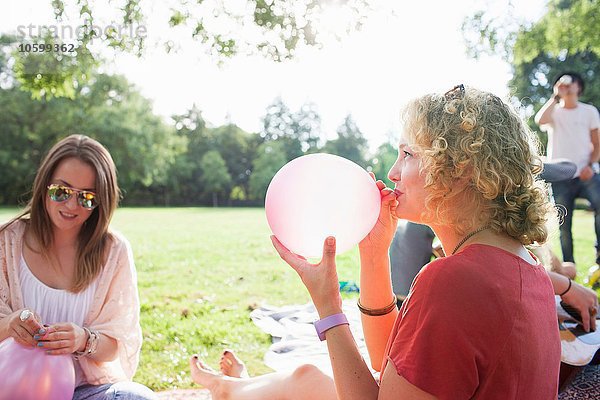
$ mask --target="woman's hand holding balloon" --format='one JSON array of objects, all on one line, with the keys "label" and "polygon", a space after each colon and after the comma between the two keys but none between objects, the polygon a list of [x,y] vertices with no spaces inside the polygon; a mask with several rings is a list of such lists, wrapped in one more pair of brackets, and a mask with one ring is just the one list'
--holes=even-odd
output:
[{"label": "woman's hand holding balloon", "polygon": [[[387,253],[397,227],[398,219],[396,215],[396,208],[398,204],[394,190],[387,187],[383,181],[379,180],[376,183],[381,195],[381,207],[377,222],[373,228],[365,238],[359,244],[360,251],[372,254],[378,254]],[[371,177],[375,180],[375,175],[370,173]]]},{"label": "woman's hand holding balloon", "polygon": [[47,350],[47,353],[52,355],[69,354],[79,351],[83,351],[85,349],[87,341],[87,333],[84,329],[73,323],[67,323],[55,324],[45,329],[48,331],[43,335],[36,335],[34,339],[38,340],[37,346]]},{"label": "woman's hand holding balloon", "polygon": [[34,339],[34,335],[38,333],[40,329],[44,329],[39,317],[32,312],[26,309],[20,309],[6,317],[8,320],[8,336],[13,337],[17,343],[27,346],[36,346],[36,342]]},{"label": "woman's hand holding balloon", "polygon": [[329,237],[325,239],[322,258],[320,262],[316,264],[311,264],[303,257],[293,253],[289,250],[273,235],[271,239],[274,246],[281,258],[295,270],[308,290],[321,319],[327,316],[341,312],[341,306],[342,302],[339,290],[339,285],[335,262],[336,244],[335,238]]}]

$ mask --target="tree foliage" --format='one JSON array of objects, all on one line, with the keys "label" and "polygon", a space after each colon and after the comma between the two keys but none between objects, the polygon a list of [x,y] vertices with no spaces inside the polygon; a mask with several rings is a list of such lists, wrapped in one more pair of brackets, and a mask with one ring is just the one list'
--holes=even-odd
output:
[{"label": "tree foliage", "polygon": [[334,140],[328,141],[324,147],[324,151],[333,154],[346,158],[356,163],[361,166],[366,167],[367,165],[366,155],[368,148],[368,143],[363,134],[354,121],[351,115],[347,115],[345,118],[343,123],[338,127],[337,132],[338,137]]},{"label": "tree foliage", "polygon": [[208,126],[202,116],[201,110],[194,106],[184,114],[173,116],[177,136],[185,141],[185,149],[177,155],[169,170],[169,181],[164,189],[167,204],[189,204],[189,198],[197,202],[204,202],[212,198],[212,194],[207,192],[202,186],[198,185],[204,172],[200,162],[207,152],[217,151],[224,160],[231,182],[231,189],[236,188],[235,192],[237,197],[245,198],[248,192],[248,183],[256,150],[261,140],[259,136],[245,132],[234,124],[227,124],[223,126],[213,128]]},{"label": "tree foliage", "polygon": [[371,170],[375,175],[377,180],[383,180],[388,187],[393,187],[395,184],[388,179],[388,173],[398,157],[398,147],[390,143],[384,143],[379,146],[370,162],[371,166]]},{"label": "tree foliage", "polygon": [[321,141],[321,137],[322,133],[321,128],[321,118],[315,103],[304,103],[301,107],[292,117],[292,128],[298,140],[300,141],[302,150],[305,153],[310,153],[318,151]]},{"label": "tree foliage", "polygon": [[585,52],[590,52],[600,56],[600,36],[597,31],[596,23],[600,20],[600,3],[596,0],[551,0],[548,4],[548,12],[528,30],[524,30],[518,35],[515,43],[514,52],[516,60],[522,62],[529,62],[534,59],[541,49],[556,57],[560,56],[565,51],[570,54],[575,54]]},{"label": "tree foliage", "polygon": [[565,54],[592,53],[600,57],[600,36],[597,32],[596,21],[600,20],[600,3],[596,0],[548,0],[546,12],[539,20],[532,23],[515,16],[511,2],[509,0],[507,11],[503,18],[494,17],[482,10],[476,12],[465,20],[463,24],[463,29],[469,54],[476,57],[481,54],[500,54],[506,59],[517,64],[531,62],[541,53],[547,53],[550,57],[559,58]]},{"label": "tree foliage", "polygon": [[[282,0],[241,0],[234,2],[225,2],[218,0],[191,1],[169,1],[170,14],[163,17],[161,23],[168,27],[166,37],[159,38],[167,52],[178,51],[181,32],[191,38],[198,49],[220,63],[238,54],[258,54],[275,61],[281,61],[293,58],[299,48],[306,47],[321,47],[328,36],[339,38],[352,31],[359,30],[370,13],[372,0],[339,0],[335,1],[309,0],[290,1]],[[87,76],[102,62],[100,54],[104,50],[142,55],[148,46],[148,29],[146,25],[151,8],[141,4],[141,0],[124,0],[121,6],[84,0],[50,0],[56,24],[20,26],[15,35],[6,36],[13,49],[13,56],[16,61],[14,71],[23,88],[38,96],[63,96],[73,98],[78,83]],[[71,42],[75,46],[68,51],[18,52],[17,44],[33,44],[60,45]],[[159,5],[152,3],[152,9]]]},{"label": "tree foliage", "polygon": [[30,188],[33,176],[45,152],[58,140],[73,133],[85,134],[102,142],[112,154],[119,171],[119,181],[125,194],[164,183],[168,178],[166,171],[181,143],[172,133],[171,129],[158,117],[153,114],[151,103],[121,76],[99,74],[90,78],[87,84],[77,88],[74,99],[62,98],[34,99],[20,87],[17,80],[6,79],[14,85],[0,88],[0,167],[0,184],[4,188],[0,198],[1,203],[15,204]]},{"label": "tree foliage", "polygon": [[263,119],[263,129],[260,136],[266,141],[277,141],[283,145],[283,150],[286,156],[286,159],[290,160],[302,155],[302,144],[295,129],[294,116],[292,112],[281,98],[277,98],[267,107],[267,111]]},{"label": "tree foliage", "polygon": [[312,103],[304,103],[297,112],[292,112],[279,96],[267,107],[267,111],[262,120],[263,124],[263,128],[260,134],[264,141],[277,141],[283,144],[283,149],[288,160],[294,159],[306,153],[314,152],[318,150],[321,142],[321,119],[316,106]]},{"label": "tree foliage", "polygon": [[253,164],[253,172],[250,178],[250,182],[249,186],[251,198],[261,200],[265,198],[267,188],[273,177],[282,166],[288,161],[285,153],[284,146],[276,141],[262,143],[257,152],[257,156]]},{"label": "tree foliage", "polygon": [[227,168],[225,161],[219,152],[215,150],[210,150],[204,154],[199,165],[202,171],[200,183],[205,191],[211,193],[214,207],[218,206],[218,194],[226,194],[230,193],[232,180]]}]

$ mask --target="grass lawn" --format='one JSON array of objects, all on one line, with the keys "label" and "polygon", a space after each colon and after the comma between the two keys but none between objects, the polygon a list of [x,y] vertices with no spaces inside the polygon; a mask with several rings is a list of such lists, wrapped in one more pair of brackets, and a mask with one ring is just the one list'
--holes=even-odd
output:
[{"label": "grass lawn", "polygon": [[[138,274],[144,342],[140,365],[135,380],[147,385],[155,390],[192,387],[188,372],[187,360],[191,354],[198,353],[212,366],[217,368],[221,350],[225,347],[234,348],[247,363],[251,375],[270,371],[261,360],[270,343],[270,338],[255,327],[249,318],[250,309],[256,305],[266,303],[277,305],[308,302],[309,296],[294,271],[281,261],[272,247],[269,238],[270,232],[262,209],[162,208],[125,208],[117,211],[112,227],[123,233],[132,242]],[[586,211],[576,211],[574,222],[575,255],[579,268],[579,282],[585,277],[588,268],[594,261],[593,213]],[[338,257],[338,272],[340,280],[358,280],[358,252],[356,248]],[[0,208],[0,221],[5,221],[16,213],[16,209]],[[553,240],[555,249],[561,253],[557,234]]]}]

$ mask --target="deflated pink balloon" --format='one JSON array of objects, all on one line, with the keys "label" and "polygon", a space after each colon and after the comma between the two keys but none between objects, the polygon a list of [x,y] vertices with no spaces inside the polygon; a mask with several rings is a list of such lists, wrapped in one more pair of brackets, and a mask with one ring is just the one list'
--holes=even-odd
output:
[{"label": "deflated pink balloon", "polygon": [[335,155],[317,153],[296,158],[281,168],[273,178],[267,190],[265,204],[267,220],[272,231],[282,244],[295,253],[307,257],[321,257],[324,241],[327,236],[336,236],[337,254],[341,253],[355,246],[371,231],[377,220],[381,206],[380,193],[374,181],[365,170],[353,162]]},{"label": "deflated pink balloon", "polygon": [[38,400],[42,399],[61,400],[71,400],[75,389],[75,373],[72,359],[70,355],[47,355],[44,350],[32,347],[26,347],[15,342],[13,338],[8,338],[0,343],[0,375],[2,382],[0,386],[0,400]]}]

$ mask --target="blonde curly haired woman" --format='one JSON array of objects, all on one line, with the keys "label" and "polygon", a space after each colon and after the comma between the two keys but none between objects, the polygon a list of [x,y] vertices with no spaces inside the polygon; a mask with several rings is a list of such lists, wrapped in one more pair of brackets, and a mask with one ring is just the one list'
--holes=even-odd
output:
[{"label": "blonde curly haired woman", "polygon": [[[333,382],[314,368],[302,367],[290,375],[276,374],[247,379],[238,379],[217,374],[196,359],[192,359],[192,377],[212,390],[214,398],[341,399],[555,399],[557,395],[560,357],[560,346],[552,285],[543,267],[524,246],[546,241],[548,234],[546,226],[556,215],[549,201],[545,185],[537,179],[541,166],[535,137],[513,109],[493,94],[459,85],[444,94],[431,94],[412,101],[405,110],[404,138],[399,147],[399,157],[387,176],[396,184],[394,190],[377,181],[382,197],[381,214],[375,227],[359,245],[361,265],[361,290],[359,304],[365,337],[373,368],[381,371],[380,382],[375,379],[359,353],[342,311],[335,264],[335,238],[325,239],[322,261],[314,265],[290,252],[272,236],[273,243],[282,258],[297,271],[310,294],[321,319],[316,324],[319,335],[326,339],[334,372]],[[399,218],[429,225],[441,241],[447,257],[435,260],[423,268],[414,281],[401,309],[397,310],[391,284],[388,251]]]}]

